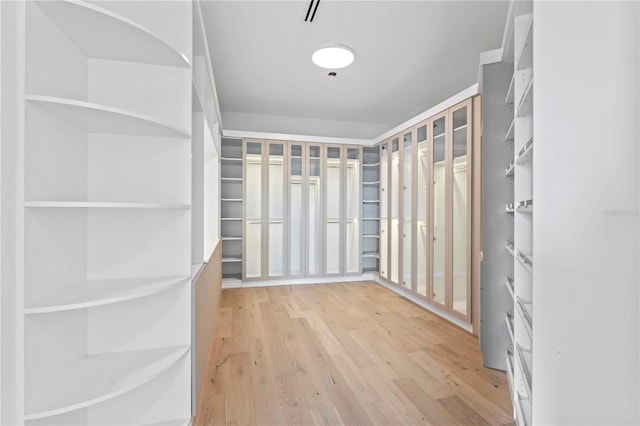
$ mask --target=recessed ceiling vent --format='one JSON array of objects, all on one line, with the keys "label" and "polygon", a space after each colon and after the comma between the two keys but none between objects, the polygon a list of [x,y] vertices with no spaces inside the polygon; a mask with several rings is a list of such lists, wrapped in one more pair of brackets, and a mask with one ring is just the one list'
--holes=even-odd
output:
[{"label": "recessed ceiling vent", "polygon": [[310,0],[310,2],[305,18],[305,22],[309,22],[309,23],[313,22],[314,19],[320,2],[320,0]]}]

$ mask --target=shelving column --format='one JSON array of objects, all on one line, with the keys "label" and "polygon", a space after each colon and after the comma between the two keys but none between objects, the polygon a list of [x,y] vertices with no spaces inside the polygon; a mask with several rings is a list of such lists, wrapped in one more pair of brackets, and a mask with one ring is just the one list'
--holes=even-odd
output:
[{"label": "shelving column", "polygon": [[220,227],[222,243],[223,280],[236,282],[242,280],[243,228],[242,224],[243,212],[243,159],[242,140],[236,139],[223,138],[221,144],[221,190]]},{"label": "shelving column", "polygon": [[20,3],[25,28],[23,121],[24,125],[18,158],[23,159],[19,201],[22,213],[18,260],[21,273],[17,285],[24,303],[17,308],[23,312],[22,332],[24,345],[16,348],[21,364],[17,423],[31,425],[58,424],[145,424],[162,423],[189,424],[191,417],[191,186],[192,4],[188,2],[105,2],[100,5],[73,1],[28,2]]},{"label": "shelving column", "polygon": [[378,146],[363,147],[362,178],[362,273],[380,273],[380,246],[381,242],[380,227],[380,204],[381,200],[380,185],[380,155]]},{"label": "shelving column", "polygon": [[518,424],[531,425],[532,417],[533,329],[532,319],[533,309],[533,261],[532,257],[533,249],[533,160],[533,48],[532,44],[533,28],[532,1],[524,1],[514,4],[513,33],[514,59],[513,94],[514,98],[514,191],[514,237],[513,244],[514,266],[514,289],[515,301],[513,330],[514,334],[514,373],[516,420]]}]

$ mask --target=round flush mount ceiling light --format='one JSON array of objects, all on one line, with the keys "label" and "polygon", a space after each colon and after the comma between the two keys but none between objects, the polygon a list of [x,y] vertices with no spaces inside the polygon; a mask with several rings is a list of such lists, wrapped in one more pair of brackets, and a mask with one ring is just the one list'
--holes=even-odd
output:
[{"label": "round flush mount ceiling light", "polygon": [[328,69],[338,69],[343,68],[351,64],[355,57],[354,53],[349,47],[338,45],[325,45],[314,52],[312,56],[312,60],[317,66]]}]

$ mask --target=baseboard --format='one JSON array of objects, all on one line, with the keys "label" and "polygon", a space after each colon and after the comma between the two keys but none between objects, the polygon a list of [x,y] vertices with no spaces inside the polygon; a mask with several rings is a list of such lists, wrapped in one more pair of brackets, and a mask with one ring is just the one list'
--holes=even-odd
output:
[{"label": "baseboard", "polygon": [[276,286],[295,285],[327,284],[334,283],[365,281],[374,281],[378,274],[370,273],[365,273],[365,274],[342,276],[340,276],[304,278],[290,279],[268,280],[244,281],[235,279],[223,280],[222,285],[222,289],[241,288],[270,287]]},{"label": "baseboard", "polygon": [[457,317],[446,312],[428,303],[424,300],[416,296],[397,286],[387,282],[377,275],[376,275],[371,279],[375,282],[392,291],[418,305],[467,331],[473,334],[473,328],[472,324],[466,323]]}]

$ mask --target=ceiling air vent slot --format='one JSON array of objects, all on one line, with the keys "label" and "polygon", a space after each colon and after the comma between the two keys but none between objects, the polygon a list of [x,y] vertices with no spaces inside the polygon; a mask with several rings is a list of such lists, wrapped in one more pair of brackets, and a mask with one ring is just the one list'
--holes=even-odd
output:
[{"label": "ceiling air vent slot", "polygon": [[[315,16],[320,2],[320,0],[310,0],[310,3],[306,14],[305,21],[306,22],[313,22]],[[312,11],[313,8],[313,13]]]}]

